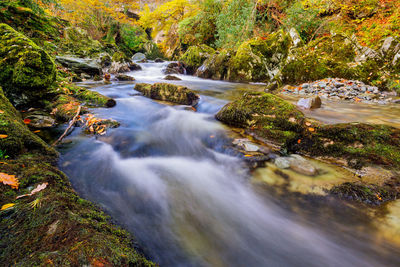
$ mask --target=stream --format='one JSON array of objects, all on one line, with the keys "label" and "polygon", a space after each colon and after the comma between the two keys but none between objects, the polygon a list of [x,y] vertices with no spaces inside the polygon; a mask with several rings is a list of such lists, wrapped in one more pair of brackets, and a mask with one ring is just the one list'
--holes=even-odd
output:
[{"label": "stream", "polygon": [[[117,106],[110,109],[92,109],[99,118],[113,118],[122,124],[119,128],[109,129],[106,135],[99,137],[87,136],[77,129],[67,138],[68,142],[61,149],[60,167],[69,177],[75,189],[81,196],[98,204],[119,224],[134,234],[140,247],[149,258],[162,266],[400,266],[399,244],[383,238],[377,238],[377,230],[363,213],[336,200],[303,199],[299,196],[287,196],[275,193],[266,187],[252,182],[252,175],[241,160],[234,156],[229,146],[231,133],[229,129],[214,119],[214,114],[229,101],[247,90],[262,90],[264,86],[257,84],[239,84],[201,79],[184,75],[177,75],[183,81],[173,81],[174,84],[184,85],[196,91],[202,96],[196,112],[183,106],[170,105],[152,100],[136,94],[133,82],[114,82],[107,86],[100,82],[86,82],[80,84],[116,99]],[[162,70],[169,62],[161,63],[141,63],[143,70],[126,74],[134,76],[137,82],[164,82]],[[329,116],[334,117],[336,123],[354,119],[346,116],[352,106],[347,106],[344,112],[334,116],[327,111],[327,117],[322,110],[315,115],[319,119],[329,122]],[[385,119],[381,122],[399,126],[399,117],[385,116],[381,108],[371,110]],[[362,117],[370,119],[371,115]]]}]

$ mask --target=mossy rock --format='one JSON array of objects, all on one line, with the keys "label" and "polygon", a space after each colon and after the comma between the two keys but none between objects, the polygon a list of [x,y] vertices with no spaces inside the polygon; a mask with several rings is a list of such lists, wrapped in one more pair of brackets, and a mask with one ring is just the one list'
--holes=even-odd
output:
[{"label": "mossy rock", "polygon": [[[53,99],[52,108],[53,108],[52,113],[55,115],[56,119],[62,122],[66,122],[71,120],[77,113],[78,109],[81,104],[77,99],[71,96],[62,94]],[[83,113],[85,109],[81,109],[81,113]]]},{"label": "mossy rock", "polygon": [[199,102],[199,97],[196,93],[185,87],[166,83],[156,83],[152,85],[150,84],[140,83],[135,86],[134,90],[141,92],[145,96],[153,99],[171,102],[177,104],[186,105],[190,105],[194,106]]},{"label": "mossy rock", "polygon": [[68,22],[55,17],[48,16],[37,4],[34,4],[35,10],[32,9],[33,5],[33,1],[2,0],[0,3],[0,23],[4,23],[9,25],[18,31],[23,33],[37,44],[41,46],[47,46],[46,43],[49,40],[58,42],[65,26],[68,25]]},{"label": "mossy rock", "polygon": [[301,134],[304,129],[304,115],[293,105],[274,95],[266,93],[256,92],[254,93],[246,93],[239,99],[223,107],[216,115],[217,119],[229,125],[250,130],[255,133],[260,137],[281,144]]},{"label": "mossy rock", "polygon": [[93,58],[100,54],[105,49],[102,44],[98,41],[92,39],[89,35],[86,30],[78,27],[68,27],[64,29],[64,34],[59,44],[59,48],[63,54],[72,54],[76,56],[83,57],[89,57]]},{"label": "mossy rock", "polygon": [[[6,162],[2,167],[2,172],[16,176],[19,180],[20,185],[18,190],[12,189],[8,186],[0,184],[0,206],[9,203],[15,203],[14,207],[0,212],[0,262],[5,266],[46,266],[50,265],[63,266],[155,266],[136,250],[135,240],[132,235],[111,223],[111,219],[96,206],[78,196],[65,175],[56,168],[56,158],[43,156],[39,153],[28,153],[15,160],[2,160]],[[47,187],[38,194],[16,200],[16,196],[29,193],[38,185],[47,183]]]},{"label": "mossy rock", "polygon": [[227,76],[229,65],[229,61],[232,55],[232,51],[226,50],[222,50],[212,55],[204,61],[204,63],[198,68],[196,72],[196,76],[203,78],[207,78],[217,80],[223,80],[227,78]]},{"label": "mossy rock", "polygon": [[106,107],[108,108],[113,107],[116,105],[116,101],[113,99],[109,97],[103,95],[95,91],[94,91],[81,87],[71,84],[70,84],[66,86],[68,90],[72,93],[74,97],[83,102],[91,106],[98,107]]},{"label": "mossy rock", "polygon": [[43,141],[39,137],[32,133],[24,123],[21,116],[4,95],[4,94],[0,86],[0,134],[3,138],[0,138],[0,149],[4,154],[9,156],[13,158],[27,151],[38,151],[41,153],[49,155],[55,155],[58,153],[50,147]]},{"label": "mossy rock", "polygon": [[56,67],[54,62],[50,56],[32,41],[6,24],[0,24],[0,85],[2,85],[5,93],[12,103],[16,105],[26,105],[42,99],[45,95],[49,86],[55,81],[56,75]]},{"label": "mossy rock", "polygon": [[114,53],[112,57],[112,61],[114,62],[121,63],[128,63],[132,61],[130,57],[128,57],[125,53],[121,51],[118,51]]},{"label": "mossy rock", "polygon": [[186,52],[184,53],[180,59],[180,61],[184,63],[186,66],[189,73],[194,73],[197,69],[197,68],[201,66],[206,59],[215,53],[214,49],[208,46],[203,44],[204,45],[194,46],[190,46]]},{"label": "mossy rock", "polygon": [[293,105],[274,95],[265,93],[246,93],[241,98],[226,105],[217,113],[216,118],[225,123],[232,126],[246,129],[246,132],[263,141],[277,145],[284,151],[292,153],[298,153],[316,156],[332,157],[347,160],[347,165],[354,168],[360,168],[367,165],[377,164],[400,170],[400,129],[385,125],[377,125],[361,123],[349,123],[328,125],[307,121],[302,113]]},{"label": "mossy rock", "polygon": [[315,156],[327,156],[345,158],[352,167],[361,167],[367,164],[378,164],[396,168],[400,168],[400,129],[385,125],[378,125],[359,123],[346,123],[342,124],[326,125],[314,126],[315,130],[311,133],[307,134],[303,136],[300,143],[296,140],[287,143],[287,147],[289,151],[302,151]]},{"label": "mossy rock", "polygon": [[228,79],[232,81],[257,82],[267,82],[274,78],[279,71],[282,65],[285,61],[289,52],[289,50],[293,43],[290,35],[282,30],[270,35],[265,39],[258,38],[247,41],[240,45],[236,53],[232,58],[229,63]]}]

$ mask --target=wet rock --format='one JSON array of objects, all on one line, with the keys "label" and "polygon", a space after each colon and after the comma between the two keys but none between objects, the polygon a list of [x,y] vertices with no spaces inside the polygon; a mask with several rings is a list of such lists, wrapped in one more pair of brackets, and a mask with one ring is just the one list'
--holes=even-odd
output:
[{"label": "wet rock", "polygon": [[130,67],[129,69],[130,64],[129,63],[119,62],[112,62],[112,64],[108,72],[114,74],[128,72],[130,71]]},{"label": "wet rock", "polygon": [[132,61],[138,61],[145,60],[146,58],[145,54],[141,53],[137,53],[132,56]]},{"label": "wet rock", "polygon": [[163,78],[165,80],[183,80],[173,75],[168,75]]},{"label": "wet rock", "polygon": [[173,62],[169,64],[168,64],[165,70],[162,71],[166,74],[186,74],[186,70],[184,64],[180,62]]},{"label": "wet rock", "polygon": [[152,85],[150,84],[139,83],[135,86],[134,90],[141,92],[145,96],[153,99],[165,101],[183,105],[188,105],[195,106],[198,102],[200,98],[196,93],[187,88],[187,87],[164,83],[156,83]]},{"label": "wet rock", "polygon": [[135,78],[131,76],[123,74],[120,74],[116,75],[116,78],[120,81],[135,81]]},{"label": "wet rock", "polygon": [[128,67],[130,70],[131,71],[137,71],[142,70],[142,67],[141,66],[137,64],[132,62],[133,63],[129,63]]},{"label": "wet rock", "polygon": [[56,61],[60,63],[63,66],[80,75],[82,74],[86,74],[92,76],[92,77],[96,75],[101,75],[102,73],[101,67],[94,60],[88,59],[84,59],[71,56],[56,56]]},{"label": "wet rock", "polygon": [[31,127],[39,129],[47,128],[51,128],[55,126],[55,119],[48,114],[48,113],[41,111],[33,111],[24,114],[24,119],[29,121],[29,122],[28,126]]},{"label": "wet rock", "polygon": [[203,63],[196,71],[195,75],[201,78],[205,78],[217,80],[222,80],[227,78],[228,69],[229,65],[229,61],[232,55],[230,54],[232,53],[227,50],[223,50],[221,51],[209,56]]},{"label": "wet rock", "polygon": [[260,147],[251,142],[247,139],[235,139],[232,143],[242,149],[247,152],[256,152],[260,151]]},{"label": "wet rock", "polygon": [[282,169],[287,169],[289,168],[298,173],[309,176],[314,176],[319,173],[318,172],[316,168],[307,160],[299,155],[294,154],[287,157],[279,157],[274,160],[275,165],[279,168]]},{"label": "wet rock", "polygon": [[322,102],[319,96],[314,96],[316,97],[308,98],[302,98],[297,102],[297,106],[304,109],[313,109],[320,108],[322,104]]},{"label": "wet rock", "polygon": [[307,160],[299,155],[294,154],[290,156],[290,168],[294,171],[301,174],[309,176],[314,176],[318,174],[318,170]]},{"label": "wet rock", "polygon": [[164,60],[160,58],[156,58],[154,61],[154,62],[159,63],[163,63],[164,61]]}]

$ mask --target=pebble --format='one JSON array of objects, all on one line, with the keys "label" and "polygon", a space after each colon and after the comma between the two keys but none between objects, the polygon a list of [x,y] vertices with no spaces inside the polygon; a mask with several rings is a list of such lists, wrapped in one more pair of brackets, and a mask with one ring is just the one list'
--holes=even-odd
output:
[{"label": "pebble", "polygon": [[360,81],[337,78],[330,78],[326,79],[320,80],[310,83],[305,83],[295,87],[291,86],[285,86],[282,91],[283,94],[295,94],[305,96],[313,96],[318,95],[322,98],[326,99],[343,100],[353,102],[374,103],[382,105],[386,105],[389,103],[399,103],[399,99],[393,99],[393,95],[391,95],[386,92],[380,92],[378,88],[379,87],[367,85]]}]

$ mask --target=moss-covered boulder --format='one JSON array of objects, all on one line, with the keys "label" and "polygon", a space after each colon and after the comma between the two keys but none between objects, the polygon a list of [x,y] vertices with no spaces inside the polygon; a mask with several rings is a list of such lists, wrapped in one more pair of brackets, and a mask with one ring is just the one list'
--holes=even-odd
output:
[{"label": "moss-covered boulder", "polygon": [[303,114],[293,105],[274,95],[263,93],[247,93],[241,98],[226,105],[217,113],[216,118],[226,124],[245,129],[247,133],[262,141],[276,145],[287,152],[305,154],[346,160],[348,166],[359,168],[366,165],[375,164],[387,166],[400,170],[400,129],[385,125],[376,125],[361,123],[351,123],[328,125],[306,120]]},{"label": "moss-covered boulder", "polygon": [[236,127],[247,129],[261,138],[267,140],[274,142],[278,144],[283,144],[301,134],[304,129],[304,123],[305,119],[303,113],[298,110],[295,106],[272,94],[255,92],[257,93],[246,93],[239,99],[223,107],[216,115],[217,119],[229,125]]},{"label": "moss-covered boulder", "polygon": [[[52,115],[53,113],[58,121],[65,122],[70,121],[77,113],[80,105],[81,105],[80,101],[71,96],[61,94],[54,99],[52,105]],[[84,111],[82,108],[81,113]]]},{"label": "moss-covered boulder", "polygon": [[289,151],[300,151],[308,153],[315,156],[327,156],[347,159],[350,166],[359,167],[370,163],[395,167],[400,169],[400,129],[385,125],[378,125],[359,123],[344,123],[346,124],[322,125],[313,125],[313,131],[303,134],[300,142],[297,140],[292,140],[285,145]]},{"label": "moss-covered boulder", "polygon": [[9,156],[13,158],[27,151],[37,151],[44,154],[51,155],[57,155],[56,151],[51,148],[37,136],[31,132],[25,124],[17,110],[12,105],[4,95],[4,94],[0,86],[0,149],[3,155]]},{"label": "moss-covered boulder", "polygon": [[252,81],[267,82],[271,80],[276,76],[286,59],[290,48],[294,44],[289,34],[281,30],[270,35],[266,38],[258,38],[247,41],[240,45],[236,53],[229,62],[228,80],[235,81],[241,81],[250,82]]},{"label": "moss-covered boulder", "polygon": [[225,50],[221,50],[223,51],[217,52],[206,59],[202,65],[198,68],[196,72],[196,76],[203,78],[205,78],[217,80],[223,80],[227,78],[227,76],[229,65],[229,61],[232,55],[232,51]]},{"label": "moss-covered boulder", "polygon": [[110,108],[115,106],[117,102],[113,99],[109,97],[103,95],[95,91],[94,91],[81,87],[71,84],[70,83],[67,87],[69,91],[73,94],[74,97],[86,104],[90,106],[99,107],[105,107]]},{"label": "moss-covered boulder", "polygon": [[[68,22],[58,18],[49,16],[34,1],[28,1],[2,0],[0,3],[0,23],[4,23],[9,25],[18,31],[23,33],[37,44],[49,48],[51,43],[48,41],[54,42],[58,42],[63,32],[63,29]],[[57,50],[54,46],[52,50]]]},{"label": "moss-covered boulder", "polygon": [[180,59],[180,61],[184,63],[189,74],[194,74],[197,69],[197,68],[201,66],[206,59],[215,53],[214,49],[208,46],[203,44],[204,45],[194,46],[190,46],[186,52],[184,53]]},{"label": "moss-covered boulder", "polygon": [[86,30],[76,27],[67,27],[64,31],[64,35],[59,43],[59,47],[60,51],[64,54],[70,54],[81,57],[89,57],[93,58],[105,50],[103,46],[99,41],[92,39],[89,35]]},{"label": "moss-covered boulder", "polygon": [[176,104],[187,105],[195,106],[199,101],[199,97],[197,94],[186,87],[165,83],[156,83],[152,85],[150,84],[139,83],[135,86],[134,90],[141,92],[145,96],[153,99],[171,102]]},{"label": "moss-covered boulder", "polygon": [[56,75],[56,68],[53,60],[45,51],[40,48],[32,41],[6,24],[0,24],[0,85],[3,86],[4,92],[13,104],[18,105],[25,105],[40,100],[45,96],[50,85],[55,81]]}]

